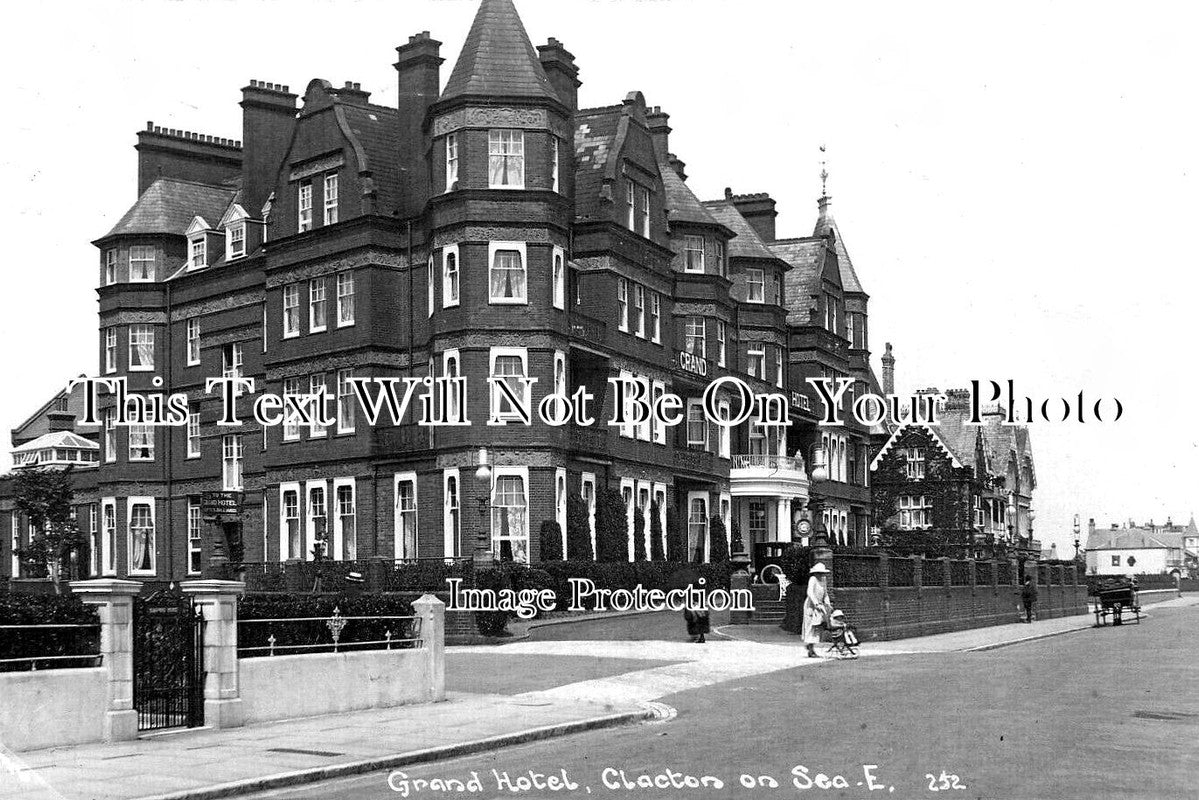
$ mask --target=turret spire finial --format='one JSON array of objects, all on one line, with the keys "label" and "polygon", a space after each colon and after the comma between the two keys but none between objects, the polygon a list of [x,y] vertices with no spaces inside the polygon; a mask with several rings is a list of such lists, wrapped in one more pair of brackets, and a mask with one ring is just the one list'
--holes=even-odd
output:
[{"label": "turret spire finial", "polygon": [[821,169],[820,176],[822,183],[822,197],[827,197],[827,180],[829,176],[827,169],[827,162],[825,157],[826,149],[826,145],[822,143],[819,147],[821,155]]}]

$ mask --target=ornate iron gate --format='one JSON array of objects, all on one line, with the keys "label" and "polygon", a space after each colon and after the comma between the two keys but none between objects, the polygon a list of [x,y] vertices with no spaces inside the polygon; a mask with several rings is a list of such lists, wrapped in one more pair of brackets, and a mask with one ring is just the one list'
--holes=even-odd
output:
[{"label": "ornate iron gate", "polygon": [[203,618],[190,599],[171,594],[159,593],[146,598],[136,598],[133,607],[133,704],[138,716],[138,729],[142,731],[176,727],[195,727],[203,724]]}]

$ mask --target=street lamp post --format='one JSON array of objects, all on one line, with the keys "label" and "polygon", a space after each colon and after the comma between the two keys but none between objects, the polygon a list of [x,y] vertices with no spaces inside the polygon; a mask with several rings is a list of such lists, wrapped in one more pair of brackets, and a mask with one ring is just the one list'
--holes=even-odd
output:
[{"label": "street lamp post", "polygon": [[1080,545],[1080,518],[1078,514],[1075,514],[1073,518],[1074,547],[1075,551],[1075,560],[1079,559]]},{"label": "street lamp post", "polygon": [[812,493],[816,483],[822,482],[828,478],[828,473],[825,449],[819,446],[815,446],[812,451],[810,479],[809,500],[810,525],[813,533],[810,540],[813,563],[826,560],[832,556],[827,528],[823,523],[822,503],[818,496]]}]

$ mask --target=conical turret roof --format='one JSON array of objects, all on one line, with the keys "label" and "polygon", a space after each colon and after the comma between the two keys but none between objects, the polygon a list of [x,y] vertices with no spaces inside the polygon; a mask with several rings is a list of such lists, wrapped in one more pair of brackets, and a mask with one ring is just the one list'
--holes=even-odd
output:
[{"label": "conical turret roof", "polygon": [[545,73],[538,56],[520,19],[512,0],[482,0],[460,54],[440,99],[444,100],[466,96],[510,96],[558,99]]}]

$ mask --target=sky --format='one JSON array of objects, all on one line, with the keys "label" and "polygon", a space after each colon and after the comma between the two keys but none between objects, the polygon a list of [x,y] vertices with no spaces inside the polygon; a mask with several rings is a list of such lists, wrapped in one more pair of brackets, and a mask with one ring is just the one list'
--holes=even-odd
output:
[{"label": "sky", "polygon": [[[870,334],[876,365],[885,341],[894,343],[898,390],[966,387],[971,380],[1015,380],[1019,396],[1119,398],[1126,412],[1118,423],[1034,423],[1031,428],[1037,475],[1035,536],[1073,552],[1072,516],[1109,522],[1186,520],[1198,505],[1199,435],[1189,423],[1199,384],[1192,354],[1198,281],[1194,235],[1199,125],[1194,83],[1199,61],[1192,34],[1199,13],[1183,4],[1040,3],[819,3],[768,0],[516,0],[534,45],[556,36],[577,56],[583,106],[613,105],[634,89],[671,115],[672,148],[687,165],[689,185],[703,199],[764,190],[777,200],[779,236],[809,235],[815,222],[823,143],[835,216],[870,301]],[[89,242],[105,233],[136,199],[136,133],[147,123],[241,139],[240,90],[251,78],[290,85],[299,94],[312,78],[360,82],[377,103],[395,104],[394,48],[424,29],[442,42],[444,83],[475,13],[477,0],[143,1],[21,4],[6,12],[10,35],[0,57],[9,90],[0,139],[0,215],[7,243],[0,334],[7,391],[0,393],[0,426],[15,427],[78,373],[96,373],[98,253]],[[3,440],[0,469],[11,463]]]}]

